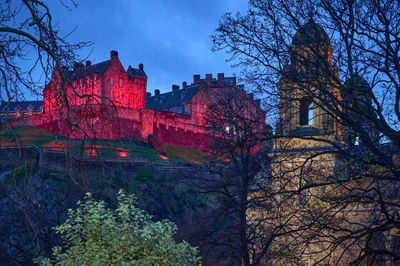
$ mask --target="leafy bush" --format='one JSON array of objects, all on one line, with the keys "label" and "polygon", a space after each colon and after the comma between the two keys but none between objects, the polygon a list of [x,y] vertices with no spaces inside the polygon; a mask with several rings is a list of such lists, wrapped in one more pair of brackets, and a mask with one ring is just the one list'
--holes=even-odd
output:
[{"label": "leafy bush", "polygon": [[167,220],[156,222],[151,221],[151,216],[135,206],[136,201],[133,196],[126,196],[122,190],[118,192],[118,205],[116,209],[109,209],[104,202],[94,200],[90,193],[86,193],[85,202],[78,201],[78,207],[75,211],[71,209],[67,212],[69,217],[65,223],[54,229],[61,235],[66,247],[62,248],[58,246],[53,248],[53,258],[41,258],[36,261],[43,265],[196,265],[200,264],[200,259],[197,255],[197,250],[184,241],[178,244],[174,241],[173,236],[177,229],[173,223]]}]

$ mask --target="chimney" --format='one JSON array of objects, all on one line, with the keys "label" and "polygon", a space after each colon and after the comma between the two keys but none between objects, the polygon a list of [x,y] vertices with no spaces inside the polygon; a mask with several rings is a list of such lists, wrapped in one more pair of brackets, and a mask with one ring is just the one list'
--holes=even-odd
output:
[{"label": "chimney", "polygon": [[86,67],[87,67],[91,66],[91,62],[92,61],[88,60],[86,62]]},{"label": "chimney", "polygon": [[172,91],[176,91],[179,90],[179,85],[174,85],[176,84],[172,85]]},{"label": "chimney", "polygon": [[112,62],[113,61],[117,59],[118,59],[118,52],[114,50],[112,50],[110,54],[110,58]]},{"label": "chimney", "polygon": [[253,101],[253,96],[254,94],[253,93],[249,93],[248,95],[251,101],[252,99]]},{"label": "chimney", "polygon": [[139,65],[139,70],[144,71],[144,66],[141,62]]},{"label": "chimney", "polygon": [[236,85],[236,77],[233,77],[233,84]]},{"label": "chimney", "polygon": [[187,86],[187,82],[185,81],[183,82],[182,83],[182,89],[185,89]]},{"label": "chimney", "polygon": [[195,84],[199,84],[200,82],[200,75],[197,74],[193,76],[193,83]]},{"label": "chimney", "polygon": [[158,89],[157,88],[154,92],[155,97],[156,96],[159,96],[160,94],[160,90]]},{"label": "chimney", "polygon": [[206,82],[208,86],[210,86],[212,81],[212,74],[206,74]]},{"label": "chimney", "polygon": [[151,93],[149,92],[147,92],[146,95],[146,97],[151,97]]},{"label": "chimney", "polygon": [[224,82],[224,73],[219,73],[217,74],[218,76],[218,82],[219,84],[223,84]]}]

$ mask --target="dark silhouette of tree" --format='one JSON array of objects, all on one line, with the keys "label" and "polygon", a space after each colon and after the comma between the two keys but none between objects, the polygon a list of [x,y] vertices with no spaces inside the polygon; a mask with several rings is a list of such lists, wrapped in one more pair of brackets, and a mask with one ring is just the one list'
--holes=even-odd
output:
[{"label": "dark silhouette of tree", "polygon": [[[6,102],[5,113],[9,109],[8,104],[12,101],[20,102],[31,96],[42,96],[44,86],[52,81],[57,89],[56,96],[58,102],[62,102],[64,108],[60,108],[58,115],[60,121],[63,120],[71,131],[81,131],[86,135],[92,121],[92,114],[100,112],[88,104],[80,111],[88,115],[82,119],[85,126],[82,127],[76,123],[76,112],[71,106],[71,96],[84,100],[95,99],[91,101],[101,103],[105,101],[98,95],[83,93],[76,86],[68,75],[68,69],[83,65],[77,53],[80,49],[90,46],[92,42],[84,41],[72,43],[68,41],[71,33],[63,35],[58,23],[54,18],[48,5],[44,1],[30,0],[23,0],[19,1],[5,1],[0,4],[0,34],[2,40],[0,46],[0,89],[1,101]],[[101,111],[102,119],[109,122],[110,117],[114,118],[115,109]],[[78,6],[74,0],[58,2],[63,6],[68,10]],[[4,113],[5,121],[7,122],[8,115]]]},{"label": "dark silhouette of tree", "polygon": [[[58,69],[62,66],[72,66],[73,62],[77,61],[77,56],[76,52],[80,49],[90,44],[89,42],[68,43],[67,37],[61,34],[57,22],[55,22],[48,6],[43,1],[29,0],[25,0],[16,2],[4,1],[0,6],[1,13],[0,20],[0,34],[2,39],[0,49],[0,65],[2,96],[7,101],[23,100],[28,92],[34,95],[42,95],[43,84],[47,83],[50,79],[54,69]],[[75,7],[76,3],[73,1],[68,2],[59,2],[67,8]],[[38,80],[40,76],[41,74],[42,80]]]},{"label": "dark silhouette of tree", "polygon": [[[267,249],[270,236],[259,233],[271,229],[248,216],[248,211],[257,204],[258,197],[250,197],[252,192],[256,192],[266,187],[268,180],[256,176],[263,166],[268,164],[268,158],[266,154],[271,150],[270,129],[264,123],[265,113],[255,107],[252,97],[239,88],[231,88],[218,91],[213,95],[212,104],[207,107],[206,120],[208,129],[214,134],[215,140],[213,145],[207,149],[216,160],[209,163],[208,173],[196,177],[198,185],[199,192],[209,196],[213,203],[212,211],[202,217],[202,224],[199,230],[201,247],[205,263],[210,264],[237,265],[248,265],[263,252]],[[265,241],[261,249],[257,248],[260,244],[260,237]]]},{"label": "dark silhouette of tree", "polygon": [[311,1],[251,0],[246,14],[225,14],[213,37],[214,49],[228,52],[234,65],[241,68],[244,81],[251,85],[275,111],[268,116],[270,123],[275,125],[274,140],[274,152],[270,153],[272,178],[271,190],[264,193],[265,204],[271,207],[264,209],[265,215],[273,218],[284,228],[283,235],[276,238],[265,255],[267,259],[291,263],[367,263],[380,263],[384,260],[399,261],[395,240],[400,229],[399,210],[399,165],[395,163],[399,152],[400,50],[399,5],[398,1]]}]

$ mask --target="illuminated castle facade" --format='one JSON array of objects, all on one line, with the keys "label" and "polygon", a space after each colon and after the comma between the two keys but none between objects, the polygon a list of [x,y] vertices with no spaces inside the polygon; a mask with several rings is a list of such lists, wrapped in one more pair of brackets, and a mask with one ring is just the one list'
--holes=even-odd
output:
[{"label": "illuminated castle facade", "polygon": [[[236,85],[236,77],[225,77],[223,73],[219,73],[216,79],[209,73],[203,80],[199,75],[195,75],[191,84],[183,81],[181,89],[178,85],[173,85],[171,92],[161,93],[157,89],[152,97],[147,91],[147,76],[141,63],[136,69],[130,66],[125,70],[118,57],[118,52],[111,51],[110,60],[94,64],[87,60],[86,64],[76,63],[73,69],[61,68],[62,75],[56,70],[53,74],[51,82],[46,86],[43,92],[43,112],[39,114],[22,116],[11,121],[11,125],[26,124],[46,129],[70,138],[131,139],[152,143],[156,145],[165,144],[204,149],[212,143],[215,134],[207,128],[207,119],[210,107],[217,99],[232,95],[239,99],[239,104],[247,107],[242,110],[248,117],[265,125],[265,113],[260,106],[260,100],[253,99],[253,95],[245,92],[242,85]],[[229,125],[222,125],[221,129],[229,128]],[[263,130],[265,126],[260,126],[259,131]]]},{"label": "illuminated castle facade", "polygon": [[[117,51],[111,51],[110,60],[92,65],[90,61],[86,61],[86,65],[79,63],[75,63],[73,70],[62,68],[65,79],[64,82],[58,75],[54,75],[52,80],[45,88],[43,94],[43,104],[45,112],[47,112],[59,109],[68,103],[71,106],[78,106],[103,103],[110,104],[111,100],[115,106],[119,107],[139,109],[145,108],[145,102],[147,82],[147,77],[143,69],[143,65],[141,63],[138,69],[132,68],[130,65],[126,71],[119,60]],[[64,85],[66,94],[61,89]],[[63,99],[66,95],[67,99]],[[76,92],[72,89],[75,88]]]}]

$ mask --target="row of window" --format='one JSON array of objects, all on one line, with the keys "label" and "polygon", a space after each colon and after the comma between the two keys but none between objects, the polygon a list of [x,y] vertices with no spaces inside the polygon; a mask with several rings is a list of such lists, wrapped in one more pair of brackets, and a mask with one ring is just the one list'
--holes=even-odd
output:
[{"label": "row of window", "polygon": [[[97,84],[97,79],[95,75],[93,82],[93,85],[96,86]],[[122,87],[123,85],[123,80],[121,79],[119,79],[119,87]],[[110,80],[110,86],[113,86],[114,84],[114,80],[112,77]],[[81,90],[83,89],[83,84],[82,80],[81,80],[79,85]],[[90,79],[87,79],[87,85],[89,88],[90,84]]]},{"label": "row of window", "polygon": [[[122,79],[119,79],[119,87],[122,87],[123,86],[123,82]],[[110,80],[110,86],[113,86],[114,84],[114,80],[112,77]]]},{"label": "row of window", "polygon": [[[197,103],[197,111],[199,114],[201,107],[200,109],[200,105],[201,104]],[[203,110],[204,113],[208,112],[207,111],[207,105],[204,105]]]},{"label": "row of window", "polygon": [[[22,114],[20,109],[18,108],[16,111],[15,115],[18,117],[22,116],[20,115]],[[33,115],[33,110],[30,108],[29,108],[27,113],[29,114],[27,115]],[[8,115],[12,114],[13,113],[8,113]],[[6,113],[5,111],[4,114]],[[42,111],[43,113],[43,110]]]}]

